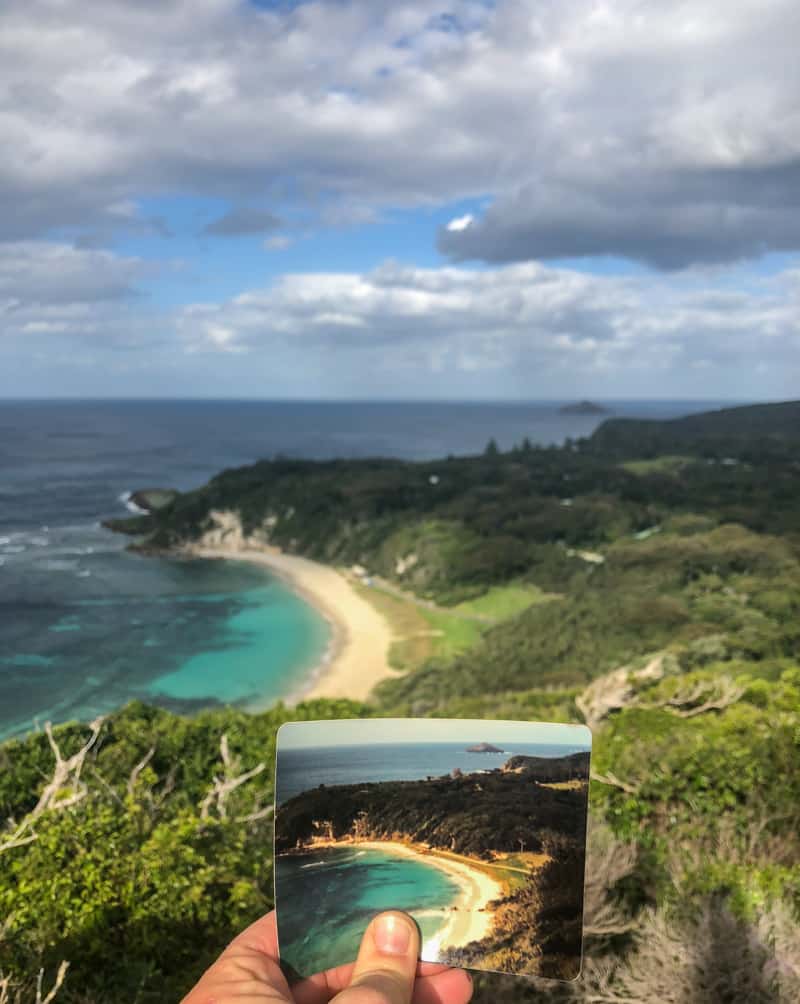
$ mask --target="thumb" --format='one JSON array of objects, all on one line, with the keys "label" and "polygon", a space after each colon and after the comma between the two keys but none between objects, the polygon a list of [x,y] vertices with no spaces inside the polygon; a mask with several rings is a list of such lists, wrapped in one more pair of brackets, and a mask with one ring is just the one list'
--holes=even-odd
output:
[{"label": "thumb", "polygon": [[353,971],[350,986],[334,998],[333,1004],[411,1004],[420,946],[420,936],[415,923],[407,914],[392,911],[380,914],[371,922],[364,935]]}]

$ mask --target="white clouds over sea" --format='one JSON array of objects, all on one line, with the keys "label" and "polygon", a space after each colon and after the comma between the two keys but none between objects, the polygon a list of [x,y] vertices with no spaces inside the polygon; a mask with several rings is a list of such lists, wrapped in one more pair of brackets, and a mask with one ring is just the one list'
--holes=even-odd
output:
[{"label": "white clouds over sea", "polygon": [[[75,0],[6,0],[0,17],[0,345],[37,338],[45,354],[94,335],[109,350],[147,345],[149,367],[158,368],[159,352],[224,355],[230,382],[263,350],[298,353],[299,364],[318,369],[331,357],[331,393],[343,358],[365,378],[378,365],[395,368],[399,397],[435,373],[449,372],[455,392],[478,392],[469,372],[485,369],[493,393],[518,392],[518,385],[546,372],[539,394],[562,372],[614,373],[613,391],[635,392],[643,365],[662,374],[666,394],[680,393],[690,370],[705,371],[706,391],[725,394],[736,366],[751,372],[753,396],[788,394],[798,374],[797,263],[800,252],[800,7],[792,0],[666,0],[658,5],[635,0],[456,0],[440,11],[420,0],[387,4],[333,0],[271,7],[232,0],[166,0],[156,5],[114,0],[89,8]],[[197,266],[212,243],[232,248],[250,239],[246,269],[230,253],[230,273],[212,290]],[[320,260],[314,241],[334,230],[343,252]],[[185,269],[181,288],[172,280],[177,259]],[[204,379],[210,393],[218,371],[209,368]],[[359,267],[341,263],[358,248]]]}]

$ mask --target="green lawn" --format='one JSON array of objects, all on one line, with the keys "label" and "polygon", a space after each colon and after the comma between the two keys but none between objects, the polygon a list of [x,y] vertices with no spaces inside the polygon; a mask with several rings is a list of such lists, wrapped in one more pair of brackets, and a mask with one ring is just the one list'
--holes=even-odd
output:
[{"label": "green lawn", "polygon": [[655,473],[670,474],[675,473],[688,464],[695,462],[695,458],[679,455],[663,455],[650,459],[628,461],[621,464],[624,469],[636,475],[643,476]]},{"label": "green lawn", "polygon": [[430,624],[430,629],[441,633],[433,636],[433,655],[440,658],[449,659],[465,651],[477,642],[483,630],[481,623],[443,610],[435,610],[420,608],[421,616]]},{"label": "green lawn", "polygon": [[547,593],[532,584],[520,583],[513,583],[503,586],[493,586],[483,595],[476,599],[462,602],[452,608],[454,612],[467,616],[485,617],[495,621],[502,621],[515,616],[525,609],[534,604],[548,601],[555,598],[554,594]]},{"label": "green lawn", "polygon": [[415,669],[434,658],[447,661],[461,654],[476,644],[484,630],[496,622],[511,618],[533,604],[553,598],[534,586],[519,584],[491,588],[484,596],[460,604],[451,608],[433,607],[391,594],[375,585],[368,587],[360,583],[353,583],[355,589],[384,615],[389,622],[397,639],[390,649],[390,661],[396,668],[406,670]]}]

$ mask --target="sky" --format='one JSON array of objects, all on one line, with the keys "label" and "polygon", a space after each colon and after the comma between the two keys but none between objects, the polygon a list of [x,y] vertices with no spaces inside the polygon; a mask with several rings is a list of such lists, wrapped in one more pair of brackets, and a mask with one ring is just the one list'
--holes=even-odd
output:
[{"label": "sky", "polygon": [[303,723],[288,723],[279,728],[278,749],[283,750],[358,745],[410,743],[462,742],[465,746],[487,741],[512,752],[514,744],[536,744],[561,745],[589,750],[591,746],[591,732],[586,726],[548,723],[500,721],[425,719],[364,719]]},{"label": "sky", "polygon": [[796,0],[391,0],[103,0],[3,0],[0,23],[0,397],[202,397],[368,399],[567,399],[572,397],[773,400],[800,397],[800,10]]}]

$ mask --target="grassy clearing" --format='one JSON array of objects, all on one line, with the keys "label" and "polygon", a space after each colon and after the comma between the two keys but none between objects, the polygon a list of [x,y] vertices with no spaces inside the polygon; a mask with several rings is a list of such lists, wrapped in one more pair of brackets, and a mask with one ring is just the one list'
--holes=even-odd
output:
[{"label": "grassy clearing", "polygon": [[512,583],[504,586],[493,586],[483,595],[476,599],[463,602],[452,608],[454,612],[467,616],[485,617],[497,621],[505,620],[515,616],[532,605],[556,598],[554,594],[547,593],[533,584]]},{"label": "grassy clearing", "polygon": [[390,649],[389,661],[394,668],[405,671],[417,669],[432,659],[449,661],[464,653],[476,644],[486,629],[503,620],[510,619],[531,605],[555,598],[532,585],[518,584],[492,588],[483,596],[451,608],[439,607],[390,592],[376,585],[368,586],[355,580],[353,585],[357,592],[371,603],[388,621],[396,638]]},{"label": "grassy clearing", "polygon": [[681,455],[664,455],[650,459],[628,461],[621,464],[624,469],[638,476],[644,476],[656,473],[669,474],[674,474],[690,463],[696,462],[695,458]]},{"label": "grassy clearing", "polygon": [[441,609],[431,609],[419,605],[412,600],[391,594],[376,586],[367,587],[358,582],[353,582],[355,590],[376,608],[389,622],[396,639],[390,647],[389,662],[394,668],[405,671],[416,669],[433,658],[449,660],[464,652],[477,642],[482,632],[482,627],[479,623]]},{"label": "grassy clearing", "polygon": [[448,660],[464,652],[475,644],[479,639],[483,630],[482,625],[476,621],[468,620],[448,612],[439,610],[421,609],[420,613],[429,625],[429,630],[438,632],[432,636],[433,646],[433,654],[437,657]]}]

